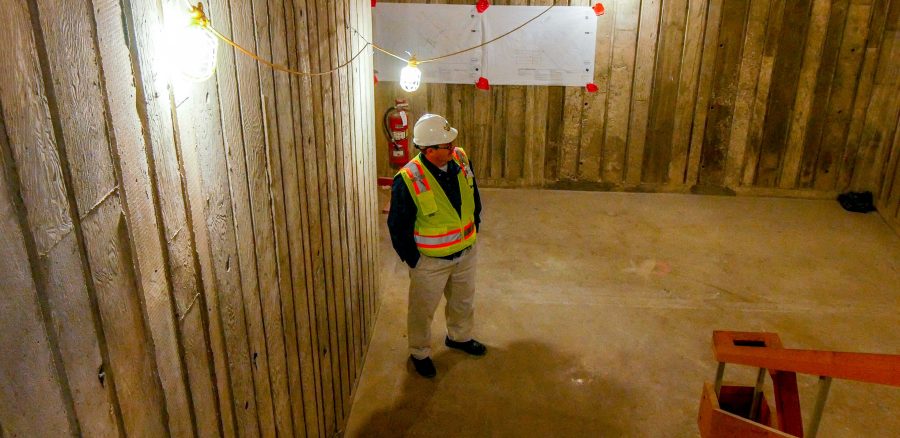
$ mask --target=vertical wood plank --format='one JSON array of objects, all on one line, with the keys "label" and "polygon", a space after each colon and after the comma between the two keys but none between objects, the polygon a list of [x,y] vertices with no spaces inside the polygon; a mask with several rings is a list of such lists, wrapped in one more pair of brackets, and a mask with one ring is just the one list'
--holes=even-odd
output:
[{"label": "vertical wood plank", "polygon": [[[352,353],[352,335],[349,322],[349,304],[354,288],[353,254],[350,250],[353,237],[350,212],[351,194],[348,189],[347,178],[353,172],[350,157],[351,146],[349,101],[347,91],[350,86],[346,67],[337,70],[336,96],[341,111],[335,113],[337,134],[341,138],[340,147],[336,152],[337,176],[337,188],[341,204],[339,210],[339,226],[341,231],[338,235],[341,250],[340,254],[339,269],[343,275],[343,285],[342,294],[337,304],[337,323],[343,337],[341,344],[343,359],[341,366],[342,380],[341,394],[343,405],[343,410],[339,424],[343,424],[348,414],[351,403],[350,393],[355,377],[355,358]],[[331,68],[336,68],[347,60],[345,40],[346,30],[343,22],[344,0],[339,0],[329,20],[329,26],[334,37],[332,41],[332,59]]]},{"label": "vertical wood plank", "polygon": [[876,70],[870,108],[878,108],[878,111],[868,111],[860,142],[850,188],[854,190],[871,190],[876,187],[882,175],[889,145],[897,125],[895,121],[900,110],[900,104],[896,97],[900,80],[895,70],[900,63],[900,25],[900,4],[892,0],[887,15],[887,22],[877,70]]},{"label": "vertical wood plank", "polygon": [[[342,410],[339,399],[335,395],[339,394],[340,380],[336,334],[336,329],[329,323],[334,321],[334,312],[331,301],[338,293],[333,277],[331,227],[332,210],[336,203],[329,190],[328,163],[332,163],[334,139],[333,114],[330,110],[331,106],[331,78],[326,76],[315,77],[313,89],[313,114],[322,114],[322,117],[315,117],[315,133],[316,142],[322,150],[316,154],[317,181],[314,186],[319,198],[318,232],[321,236],[321,251],[324,286],[316,292],[316,314],[318,321],[318,332],[321,336],[318,352],[322,366],[323,432],[329,436],[335,429],[337,412]],[[311,70],[319,72],[328,70],[327,23],[326,14],[315,0],[307,0],[307,13],[309,17],[307,21],[310,64]]]},{"label": "vertical wood plank", "polygon": [[[241,401],[238,397],[238,389],[235,387],[235,409],[238,414],[238,428],[249,433],[275,434],[273,409],[266,356],[266,348],[261,311],[255,252],[255,242],[244,148],[245,139],[243,125],[242,103],[239,83],[245,89],[250,86],[249,74],[257,69],[254,64],[248,65],[248,59],[226,47],[222,62],[217,63],[218,88],[228,180],[230,189],[237,250],[237,260],[226,260],[228,267],[235,262],[239,269],[242,316],[240,320],[222,320],[225,324],[244,323],[247,336],[248,349],[246,358],[251,365],[253,398],[244,393]],[[237,42],[246,44],[246,35],[239,37],[232,33],[231,17],[234,13],[227,2],[210,3],[209,16],[219,32],[233,37]],[[239,351],[229,351],[229,355],[244,353]],[[254,122],[258,128],[260,122],[258,118]]]},{"label": "vertical wood plank", "polygon": [[[356,364],[351,374],[355,377],[351,383],[351,394],[355,397],[361,374],[364,349],[365,328],[361,325],[365,310],[363,303],[368,283],[366,278],[367,272],[364,261],[366,252],[365,213],[364,171],[362,157],[362,146],[364,141],[361,123],[362,113],[365,109],[360,101],[360,93],[362,89],[360,59],[356,58],[347,69],[347,75],[350,81],[347,92],[349,98],[352,146],[350,152],[352,175],[350,175],[351,199],[349,206],[352,218],[349,222],[354,238],[350,250],[353,255],[353,266],[355,277],[351,277],[349,322],[353,345],[353,356]],[[357,19],[359,0],[347,0],[344,4],[344,17],[346,27],[356,29],[360,27]],[[359,50],[359,37],[352,31],[347,31],[345,41],[347,53],[346,59],[350,60]]]},{"label": "vertical wood plank", "polygon": [[690,134],[687,164],[684,183],[688,185],[697,184],[700,169],[700,165],[706,133],[708,112],[711,108],[711,100],[715,77],[714,73],[717,62],[719,33],[722,19],[723,0],[710,0],[708,6],[700,70],[697,88],[697,95],[694,108],[693,128]]},{"label": "vertical wood plank", "polygon": [[826,120],[822,135],[822,145],[817,159],[814,187],[820,190],[834,190],[844,153],[847,131],[853,111],[852,107],[859,80],[858,74],[862,66],[872,9],[871,0],[863,0],[864,2],[851,2],[840,48],[840,53],[834,75],[828,106],[825,110]]},{"label": "vertical wood plank", "polygon": [[[17,185],[19,193],[11,195],[25,204],[25,222],[19,225],[26,238],[26,246],[34,251],[32,258],[41,260],[29,268],[34,272],[37,290],[45,296],[51,311],[52,328],[75,406],[75,411],[82,433],[104,435],[119,434],[121,419],[112,382],[103,385],[97,377],[106,357],[102,331],[89,294],[79,243],[72,232],[74,228],[49,111],[27,5],[19,3],[0,9],[0,18],[7,25],[0,28],[0,44],[9,55],[0,59],[0,75],[18,80],[0,82],[0,138],[0,156],[9,167],[15,163],[18,181],[7,181],[11,188]],[[13,171],[5,166],[4,173],[12,179]]]},{"label": "vertical wood plank", "polygon": [[675,109],[679,83],[679,73],[682,67],[682,59],[685,46],[685,30],[688,8],[688,0],[676,0],[663,3],[661,15],[657,61],[654,77],[648,120],[646,147],[644,151],[641,175],[641,181],[651,183],[667,183],[668,170],[672,157]]},{"label": "vertical wood plank", "polygon": [[[321,395],[318,355],[314,354],[315,308],[311,297],[313,280],[316,276],[311,267],[314,255],[310,254],[309,213],[311,200],[306,185],[309,162],[304,161],[304,149],[314,147],[313,139],[314,129],[310,115],[310,78],[290,76],[291,93],[290,97],[294,147],[289,151],[283,150],[282,160],[285,170],[292,167],[296,169],[297,196],[286,195],[288,206],[288,235],[291,242],[291,262],[294,287],[294,304],[296,317],[298,350],[300,355],[300,376],[302,381],[303,409],[307,436],[319,436],[319,422],[322,415],[319,402]],[[300,19],[305,23],[304,10],[306,5],[289,2],[285,7],[285,17],[287,21],[287,53],[289,65],[292,69],[309,71],[309,58],[298,54],[306,51],[306,30],[300,27]]]},{"label": "vertical wood plank", "polygon": [[[321,206],[325,193],[320,172],[325,172],[323,143],[325,139],[324,117],[311,117],[310,123],[314,130],[304,130],[304,143],[303,154],[307,180],[306,184],[309,210],[309,233],[313,279],[313,287],[310,287],[309,305],[313,334],[313,352],[315,363],[319,364],[318,368],[317,391],[322,414],[318,417],[320,435],[326,435],[334,416],[334,401],[332,388],[333,370],[329,353],[330,341],[328,322],[328,312],[325,295],[333,290],[330,279],[330,263],[326,263],[326,250],[330,251],[327,225],[327,208]],[[297,14],[298,24],[298,40],[299,52],[306,55],[300,57],[301,67],[305,62],[308,71],[319,71],[319,55],[315,5],[307,1]],[[322,93],[322,78],[317,76],[310,81],[306,93],[301,95],[309,109],[308,114],[323,114]]]},{"label": "vertical wood plank", "polygon": [[472,104],[474,108],[474,115],[473,119],[474,127],[472,150],[473,161],[475,168],[475,174],[485,178],[491,177],[491,135],[494,106],[493,92],[479,89],[474,89],[472,97]]},{"label": "vertical wood plank", "polygon": [[[44,322],[39,295],[35,284],[23,233],[24,221],[12,199],[19,194],[13,191],[11,183],[15,183],[6,132],[0,132],[0,253],[0,282],[3,286],[0,302],[0,350],[8,355],[7,359],[0,362],[0,417],[4,433],[13,436],[54,436],[75,435],[80,432],[75,417],[73,402],[59,363],[54,358],[54,344]],[[13,106],[13,102],[3,99],[3,106]],[[97,430],[97,425],[89,424],[90,429]],[[0,131],[6,131],[1,120]],[[1,30],[0,35],[10,36]],[[20,9],[14,13],[25,12]]]},{"label": "vertical wood plank", "polygon": [[[278,141],[270,157],[273,174],[272,184],[274,217],[276,224],[276,243],[279,253],[279,278],[281,286],[282,314],[284,318],[284,333],[294,434],[302,435],[307,433],[305,411],[303,373],[312,371],[309,361],[301,361],[299,342],[308,342],[308,333],[299,335],[295,300],[297,296],[304,296],[296,289],[306,288],[302,237],[299,233],[302,227],[298,174],[294,153],[298,141],[294,136],[290,75],[261,68],[260,72],[274,75],[276,114],[268,114],[271,121],[274,115],[277,126],[277,136],[270,135],[270,146],[273,138]],[[293,36],[293,16],[282,0],[270,0],[267,5],[271,26],[271,41],[273,61],[279,64],[291,66],[296,63],[288,59],[290,51],[288,38]],[[309,388],[309,395],[314,394],[314,389]],[[315,409],[315,405],[310,402],[310,409]],[[258,27],[262,24],[257,20]]]},{"label": "vertical wood plank", "polygon": [[[137,107],[139,91],[135,85],[128,45],[137,44],[133,36],[127,36],[122,17],[124,13],[118,1],[94,1],[98,44],[101,53],[111,125],[117,145],[114,154],[124,187],[123,201],[135,248],[135,256],[140,274],[139,278],[146,295],[157,297],[172,294],[166,274],[165,257],[167,257],[159,232],[160,223],[155,206],[159,201],[156,193],[152,191],[153,182],[150,176],[151,166],[147,162],[148,152]],[[196,423],[200,429],[218,432],[219,424],[208,343],[207,325],[202,311],[198,310],[187,316],[183,313],[192,302],[201,301],[197,308],[202,309],[202,287],[198,284],[192,258],[188,253],[193,243],[192,230],[187,227],[187,219],[182,212],[179,216],[180,236],[187,236],[171,246],[181,254],[172,256],[176,266],[184,262],[191,266],[175,270],[179,288],[176,294],[183,306],[175,309],[180,322],[181,341],[184,349],[183,356]],[[140,21],[142,27],[150,24]],[[145,94],[147,90],[141,89],[140,93]],[[148,46],[145,51],[154,50]]]},{"label": "vertical wood plank", "polygon": [[[215,381],[215,387],[208,389],[192,387],[192,397],[195,401],[198,433],[214,433],[226,436],[235,436],[236,431],[227,349],[225,345],[225,333],[220,314],[226,306],[220,304],[220,296],[232,291],[227,289],[227,279],[219,277],[218,255],[213,251],[222,251],[222,255],[237,258],[235,254],[224,248],[221,242],[227,239],[219,229],[211,233],[210,219],[217,221],[225,215],[209,205],[212,198],[220,196],[209,193],[218,190],[227,190],[227,179],[221,187],[204,187],[203,179],[207,177],[205,168],[215,163],[216,159],[201,161],[201,149],[221,147],[221,127],[216,109],[217,100],[210,104],[206,96],[216,96],[215,82],[212,78],[212,91],[207,83],[192,85],[184,93],[184,102],[177,108],[176,115],[189,197],[189,201],[198,260],[202,277],[204,293],[196,297],[187,314],[197,311],[208,330],[210,360]],[[246,333],[241,337],[231,335],[230,342],[242,345],[246,350]],[[215,235],[219,240],[212,243],[210,235]],[[244,377],[251,379],[248,368]],[[191,379],[192,385],[196,386],[195,380]],[[226,289],[219,288],[223,283]]]},{"label": "vertical wood plank", "polygon": [[814,96],[812,105],[819,110],[810,114],[804,141],[804,151],[800,167],[799,182],[800,187],[808,188],[813,185],[816,169],[816,165],[821,148],[822,138],[826,121],[826,111],[836,68],[840,53],[839,49],[843,37],[850,1],[846,0],[835,0],[832,4],[824,46],[822,50],[820,65],[816,76]]},{"label": "vertical wood plank", "polygon": [[563,123],[565,92],[565,87],[555,86],[548,87],[547,138],[544,167],[545,182],[556,182],[560,179],[559,174],[560,151],[562,147],[563,131],[562,133]]},{"label": "vertical wood plank", "polygon": [[706,31],[709,27],[707,23],[707,0],[689,0],[682,64],[678,80],[678,90],[676,99],[673,126],[671,161],[668,167],[668,181],[674,184],[681,184],[686,182],[691,140],[691,131],[694,115],[695,103],[698,97],[699,75],[701,71],[702,58]]},{"label": "vertical wood plank", "polygon": [[728,158],[728,147],[739,78],[745,28],[749,4],[748,0],[735,0],[723,3],[721,23],[718,35],[718,45],[713,73],[713,86],[707,119],[698,175],[698,184],[708,186],[724,186],[726,162]]},{"label": "vertical wood plank", "polygon": [[766,31],[766,40],[760,70],[756,93],[752,108],[743,165],[742,180],[742,185],[750,186],[755,183],[762,145],[762,140],[767,112],[775,61],[775,57],[780,41],[779,35],[783,21],[785,4],[784,0],[775,0],[769,10],[769,18]]},{"label": "vertical wood plank", "polygon": [[624,182],[626,161],[626,149],[629,126],[633,80],[636,57],[640,1],[629,1],[616,4],[611,68],[605,137],[601,158],[601,179],[606,182],[617,184]]},{"label": "vertical wood plank", "polygon": [[747,27],[745,34],[743,53],[738,82],[728,147],[728,158],[725,164],[725,170],[724,183],[726,187],[732,187],[740,185],[748,143],[748,139],[759,82],[766,39],[766,26],[769,15],[770,0],[752,0],[749,7]]},{"label": "vertical wood plank", "polygon": [[495,179],[502,179],[503,175],[506,149],[505,144],[506,137],[505,133],[506,129],[506,112],[504,107],[505,95],[507,88],[502,86],[492,86],[489,91],[491,98],[492,113],[487,128],[489,135],[489,160],[488,164],[490,178]]},{"label": "vertical wood plank", "polygon": [[[153,354],[152,340],[141,311],[141,301],[132,269],[133,264],[129,252],[130,243],[118,195],[112,194],[82,221],[87,256],[108,347],[112,371],[121,407],[126,434],[146,434],[159,435],[170,433],[173,426],[171,416],[166,409],[166,403]],[[169,431],[164,422],[169,417]]]},{"label": "vertical wood plank", "polygon": [[812,8],[810,25],[801,67],[798,90],[791,121],[784,161],[778,185],[782,188],[795,188],[798,182],[799,170],[803,155],[803,141],[808,123],[815,91],[815,79],[821,61],[831,4],[831,0],[815,0]]},{"label": "vertical wood plank", "polygon": [[871,98],[875,75],[883,39],[886,35],[885,28],[890,0],[878,0],[874,2],[870,30],[871,37],[867,39],[863,64],[859,77],[859,82],[854,102],[854,106],[846,141],[846,145],[836,187],[838,191],[843,191],[848,188],[855,164],[855,160],[859,145],[860,137],[866,114]]},{"label": "vertical wood plank", "polygon": [[[348,286],[344,267],[345,249],[342,237],[345,221],[345,197],[343,191],[343,174],[344,170],[342,153],[345,147],[343,127],[343,103],[341,98],[342,80],[340,71],[333,71],[323,83],[325,85],[324,104],[330,104],[330,108],[326,111],[326,127],[331,130],[332,142],[326,144],[327,169],[326,180],[331,236],[331,250],[332,278],[335,288],[335,293],[329,297],[329,319],[332,337],[333,363],[335,375],[340,377],[334,381],[333,392],[336,403],[335,430],[343,423],[348,387],[348,359],[346,345],[346,329],[344,307],[344,301]],[[335,26],[335,6],[317,2],[319,20],[320,58],[320,71],[328,71],[340,64]]]},{"label": "vertical wood plank", "polygon": [[625,181],[628,185],[635,185],[641,183],[641,171],[644,159],[651,94],[655,85],[653,80],[657,54],[657,46],[660,27],[660,0],[645,0],[640,2],[640,23],[638,29],[638,38],[636,51],[628,135],[626,150]]},{"label": "vertical wood plank", "polygon": [[[282,313],[282,295],[290,295],[289,277],[285,244],[286,237],[278,232],[284,223],[283,197],[278,128],[273,70],[267,66],[253,62],[256,71],[250,74],[251,79],[258,79],[258,83],[251,84],[245,99],[239,79],[239,87],[245,122],[249,119],[251,123],[245,125],[245,137],[251,140],[245,143],[245,148],[251,187],[251,204],[253,208],[254,233],[257,239],[257,263],[260,281],[260,299],[262,311],[276,428],[280,434],[290,434],[294,432],[284,331],[284,325],[288,316]],[[265,59],[272,59],[272,50],[269,30],[272,20],[266,1],[257,1],[246,12],[252,19],[246,23],[232,15],[232,22],[237,35],[247,31],[248,41],[253,36],[257,53]],[[257,117],[260,125],[253,124]],[[240,65],[237,73],[241,75]],[[238,9],[237,14],[243,13]]]},{"label": "vertical wood plank", "polygon": [[574,181],[577,177],[577,163],[579,152],[579,148],[581,141],[581,122],[583,103],[583,90],[578,87],[564,87],[564,98],[562,110],[562,137],[559,154],[559,180]]},{"label": "vertical wood plank", "polygon": [[801,59],[797,54],[802,53],[805,42],[812,0],[801,0],[785,3],[783,21],[786,25],[781,27],[777,52],[774,62],[773,78],[778,78],[772,81],[761,145],[759,162],[757,166],[756,185],[767,187],[776,186],[786,147],[788,131],[799,82]]},{"label": "vertical wood plank", "polygon": [[100,86],[100,75],[90,16],[85,4],[75,8],[66,8],[60,1],[34,1],[35,23],[40,23],[47,64],[43,74],[52,78],[52,88],[48,87],[50,110],[65,163],[64,172],[84,226],[86,251],[110,353],[111,363],[115,376],[127,373],[126,368],[139,369],[139,374],[126,385],[117,385],[118,398],[123,403],[148,386],[152,387],[157,372],[166,396],[157,398],[148,388],[149,398],[142,400],[129,400],[133,405],[123,411],[127,433],[148,424],[152,429],[156,419],[164,414],[168,419],[169,432],[189,436],[193,434],[192,412],[182,367],[171,299],[166,293],[139,297],[130,257],[130,239],[116,233],[128,233],[121,218],[121,207],[110,154],[105,107]]},{"label": "vertical wood plank", "polygon": [[[594,93],[585,93],[583,100],[583,108],[580,120],[581,137],[577,167],[579,180],[594,181],[600,181],[600,165],[601,153],[606,125],[607,102],[609,94],[609,86],[612,46],[612,39],[615,22],[615,3],[607,3],[605,15],[597,17],[597,25],[595,39],[594,83],[598,86],[599,90]],[[546,103],[546,93],[541,98]],[[541,126],[537,130],[544,131],[545,127]],[[548,87],[539,87],[545,89]]]}]

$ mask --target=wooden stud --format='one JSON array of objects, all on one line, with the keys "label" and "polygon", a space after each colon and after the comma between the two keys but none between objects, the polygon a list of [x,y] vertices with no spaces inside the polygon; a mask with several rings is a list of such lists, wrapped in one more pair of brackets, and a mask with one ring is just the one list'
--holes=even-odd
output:
[{"label": "wooden stud", "polygon": [[[12,436],[52,436],[75,435],[80,433],[72,394],[58,357],[53,350],[59,348],[53,333],[45,322],[51,319],[42,305],[30,264],[35,255],[34,244],[26,244],[26,222],[24,208],[13,199],[20,195],[12,188],[17,185],[5,124],[6,117],[21,108],[11,108],[4,110],[0,124],[0,247],[0,283],[4,285],[0,315],[0,351],[15,352],[15,358],[9,357],[0,362],[0,372],[4,376],[0,383],[0,415],[3,419],[2,433]],[[96,412],[86,411],[79,414],[80,419],[90,421],[83,428],[93,430],[106,430],[117,433],[111,413],[106,418],[98,417]],[[0,30],[6,44],[20,45],[23,41],[6,39],[16,34]],[[5,107],[14,107],[15,100],[7,100],[9,94],[4,89],[0,95]],[[19,14],[25,12],[18,8],[3,8],[14,10],[0,12],[0,17],[8,18],[7,13]],[[103,400],[104,392],[91,388],[93,397]],[[6,75],[10,66],[0,61],[0,70]],[[80,387],[85,382],[73,382]],[[17,23],[10,22],[12,28]]]},{"label": "wooden stud", "polygon": [[[52,311],[47,315],[53,323],[48,335],[56,338],[65,379],[70,387],[76,416],[82,433],[118,434],[121,429],[121,417],[112,380],[101,383],[97,374],[108,357],[99,317],[89,291],[80,243],[73,232],[75,224],[72,217],[51,118],[27,5],[22,2],[0,10],[0,16],[8,25],[0,29],[0,43],[10,55],[0,60],[0,72],[4,77],[19,78],[0,87],[0,157],[7,180],[0,182],[9,186],[10,194],[3,188],[2,195],[11,201],[25,203],[24,216],[19,226],[25,237],[25,246],[31,253],[31,270],[36,288]],[[36,413],[48,406],[58,414],[65,410],[51,408],[57,395],[47,394],[47,405],[33,410],[28,403],[1,403],[8,407],[19,406]],[[12,252],[16,234],[10,229],[2,234],[11,240],[2,247]],[[60,424],[52,415],[42,427],[54,427]],[[11,203],[3,202],[0,208],[13,208]],[[17,259],[11,256],[3,258],[11,263]],[[3,270],[12,276],[16,270]],[[17,177],[13,177],[13,162]],[[131,373],[123,378],[130,380]]]},{"label": "wooden stud", "polygon": [[707,125],[707,119],[711,104],[715,68],[717,60],[719,35],[722,18],[723,0],[710,0],[707,16],[702,53],[702,57],[693,116],[693,128],[689,139],[690,145],[688,151],[686,174],[683,182],[687,185],[697,184],[699,175],[700,165]]},{"label": "wooden stud", "polygon": [[756,101],[763,55],[766,39],[766,27],[769,15],[770,1],[752,0],[749,7],[742,58],[729,137],[728,156],[725,165],[724,185],[729,188],[741,184],[753,113],[753,108]]},{"label": "wooden stud", "polygon": [[812,7],[810,25],[801,67],[798,89],[787,140],[787,146],[778,185],[782,188],[792,188],[797,186],[800,165],[802,161],[803,149],[803,142],[810,114],[813,110],[812,105],[815,89],[815,77],[821,61],[831,4],[831,0],[815,0]]},{"label": "wooden stud", "polygon": [[641,171],[644,159],[651,95],[654,84],[654,75],[657,53],[657,46],[660,28],[661,0],[646,0],[640,2],[640,23],[638,29],[637,43],[631,100],[631,109],[628,126],[628,140],[626,148],[625,183],[629,185],[634,185],[641,182]]},{"label": "wooden stud", "polygon": [[663,3],[660,24],[660,39],[658,49],[658,59],[656,65],[649,109],[647,133],[640,179],[644,182],[663,183],[668,181],[668,171],[672,157],[675,113],[679,82],[679,73],[682,68],[682,61],[685,45],[685,36],[688,7],[688,0],[677,0]]}]

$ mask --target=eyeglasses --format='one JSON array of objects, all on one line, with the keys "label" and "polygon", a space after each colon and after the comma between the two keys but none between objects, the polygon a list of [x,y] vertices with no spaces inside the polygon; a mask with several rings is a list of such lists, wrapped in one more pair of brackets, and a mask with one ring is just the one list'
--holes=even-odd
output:
[{"label": "eyeglasses", "polygon": [[431,146],[432,148],[445,150],[449,150],[453,148],[454,147],[452,143],[453,142],[442,145],[437,145]]}]

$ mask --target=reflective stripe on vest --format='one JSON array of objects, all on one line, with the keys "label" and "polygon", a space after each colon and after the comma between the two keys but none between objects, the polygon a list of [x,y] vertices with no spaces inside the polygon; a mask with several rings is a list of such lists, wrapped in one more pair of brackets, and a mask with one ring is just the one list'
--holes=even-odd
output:
[{"label": "reflective stripe on vest", "polygon": [[420,234],[417,230],[415,233],[415,241],[418,247],[423,248],[444,248],[458,243],[471,236],[475,229],[473,221],[468,223],[463,229],[457,229],[437,235],[426,235]]},{"label": "reflective stripe on vest", "polygon": [[462,149],[455,148],[452,155],[454,159],[460,167],[462,172],[464,176],[467,180],[470,186],[473,184],[474,173],[469,165],[469,162],[465,153]]},{"label": "reflective stripe on vest", "polygon": [[416,160],[412,160],[403,168],[412,182],[417,195],[430,190],[430,187],[426,178],[425,178],[423,169],[420,163]]}]

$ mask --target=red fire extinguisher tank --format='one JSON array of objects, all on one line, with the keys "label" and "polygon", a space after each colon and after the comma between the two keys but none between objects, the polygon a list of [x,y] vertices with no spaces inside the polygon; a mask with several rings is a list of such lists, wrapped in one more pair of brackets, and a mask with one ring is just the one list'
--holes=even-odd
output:
[{"label": "red fire extinguisher tank", "polygon": [[409,122],[412,116],[409,110],[407,101],[404,99],[395,99],[395,106],[388,109],[385,114],[384,119],[384,127],[388,142],[389,151],[389,163],[398,168],[408,163],[410,159],[409,136]]}]

